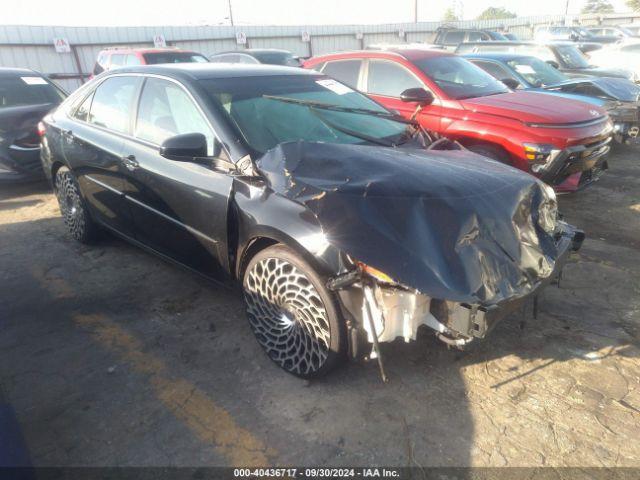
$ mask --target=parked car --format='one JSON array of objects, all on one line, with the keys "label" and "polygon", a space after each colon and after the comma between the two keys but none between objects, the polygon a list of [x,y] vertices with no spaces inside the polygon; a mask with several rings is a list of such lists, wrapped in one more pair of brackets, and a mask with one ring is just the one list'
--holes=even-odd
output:
[{"label": "parked car", "polygon": [[245,50],[222,52],[209,56],[210,62],[227,63],[266,64],[275,65],[301,67],[300,58],[295,56],[289,51],[276,49],[243,49]]},{"label": "parked car", "polygon": [[635,37],[636,37],[640,36],[640,24],[626,24],[628,25],[624,25],[624,30],[629,32]]},{"label": "parked car", "polygon": [[29,69],[7,68],[0,68],[0,181],[19,181],[45,178],[40,161],[40,139],[37,128],[38,123],[49,111],[62,102],[67,95],[61,88],[39,73]]},{"label": "parked car", "polygon": [[320,71],[364,92],[390,109],[396,110],[406,117],[415,117],[424,127],[463,144],[468,149],[538,176],[561,191],[573,191],[595,179],[606,165],[604,158],[610,147],[612,124],[604,110],[578,101],[551,97],[532,92],[512,91],[484,71],[463,58],[440,50],[424,50],[368,51],[332,54],[311,59],[304,66]]},{"label": "parked car", "polygon": [[518,36],[513,33],[507,32],[503,32],[502,34],[507,40],[512,41],[519,41],[520,39]]},{"label": "parked car", "polygon": [[[590,59],[583,54],[574,44],[566,42],[543,43],[527,42],[480,42],[461,44],[455,51],[459,54],[482,53],[492,53],[503,52],[534,56],[547,62],[569,76],[591,76],[625,78],[637,83],[640,81],[640,75],[627,68],[619,68],[625,64],[612,65],[608,68],[592,65]],[[591,59],[597,52],[590,52]]]},{"label": "parked car", "polygon": [[323,374],[349,353],[355,357],[379,342],[415,338],[417,327],[424,324],[436,330],[438,338],[451,345],[462,345],[484,335],[500,318],[532,297],[557,274],[571,249],[578,249],[584,235],[557,218],[554,191],[530,175],[476,155],[447,140],[431,143],[428,133],[347,86],[318,73],[295,68],[246,65],[178,65],[125,68],[102,75],[79,90],[44,120],[42,162],[55,190],[66,225],[74,238],[87,243],[103,228],[212,278],[242,281],[250,326],[269,357],[286,371],[305,378]]},{"label": "parked car", "polygon": [[621,40],[632,39],[638,36],[638,31],[634,31],[624,26],[602,26],[598,27],[591,27],[586,29],[592,34],[598,36],[616,37]]},{"label": "parked car", "polygon": [[465,42],[488,41],[504,41],[508,39],[503,34],[491,30],[479,29],[475,29],[453,28],[448,27],[444,28],[439,28],[433,43],[443,48],[450,50],[454,50],[461,43]]},{"label": "parked car", "polygon": [[599,51],[595,52],[591,55],[591,62],[603,69],[611,69],[623,64],[626,69],[630,70],[636,78],[640,78],[640,40],[636,40],[614,45],[608,46]]},{"label": "parked car", "polygon": [[571,78],[538,58],[511,53],[466,54],[464,57],[513,89],[521,89],[546,93],[582,101],[604,108],[614,122],[614,138],[621,143],[628,143],[635,140],[640,132],[639,123],[640,101],[640,86],[628,80],[619,78],[587,77]]},{"label": "parked car", "polygon": [[125,48],[117,47],[103,50],[99,53],[92,72],[92,77],[106,71],[125,66],[148,65],[180,63],[203,63],[208,62],[207,58],[203,55],[197,52],[175,48]]},{"label": "parked car", "polygon": [[577,42],[598,43],[605,44],[614,43],[620,40],[618,36],[614,35],[595,35],[586,28],[573,26],[541,26],[536,28],[534,35],[534,40],[542,42],[557,41],[568,41]]}]

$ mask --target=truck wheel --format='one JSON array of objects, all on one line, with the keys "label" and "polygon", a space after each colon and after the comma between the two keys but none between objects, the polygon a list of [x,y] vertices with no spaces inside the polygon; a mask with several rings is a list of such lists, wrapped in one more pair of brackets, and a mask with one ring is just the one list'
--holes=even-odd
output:
[{"label": "truck wheel", "polygon": [[500,148],[492,145],[480,144],[476,144],[465,147],[469,150],[473,152],[508,165],[512,164],[508,154]]},{"label": "truck wheel", "polygon": [[326,289],[324,280],[302,257],[283,245],[275,245],[259,252],[250,261],[245,271],[243,281],[245,303],[250,326],[258,341],[271,359],[287,372],[302,378],[310,378],[324,375],[346,357],[346,340],[345,325],[339,314],[332,294]]},{"label": "truck wheel", "polygon": [[82,243],[90,243],[96,239],[99,235],[99,227],[91,218],[81,194],[76,180],[73,174],[67,167],[63,166],[56,173],[54,187],[60,210],[68,230],[74,239]]}]

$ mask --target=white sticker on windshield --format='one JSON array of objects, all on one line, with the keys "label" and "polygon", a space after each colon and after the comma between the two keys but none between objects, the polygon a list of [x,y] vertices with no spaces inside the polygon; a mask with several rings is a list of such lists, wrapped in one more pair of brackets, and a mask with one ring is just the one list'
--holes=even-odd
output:
[{"label": "white sticker on windshield", "polygon": [[40,77],[20,77],[22,81],[29,85],[45,85],[48,83],[47,82],[44,78]]},{"label": "white sticker on windshield", "polygon": [[516,65],[515,68],[518,73],[525,74],[535,74],[535,70],[529,65]]},{"label": "white sticker on windshield", "polygon": [[345,94],[355,92],[351,88],[334,80],[330,79],[317,80],[316,83],[330,90],[339,95],[343,95]]}]

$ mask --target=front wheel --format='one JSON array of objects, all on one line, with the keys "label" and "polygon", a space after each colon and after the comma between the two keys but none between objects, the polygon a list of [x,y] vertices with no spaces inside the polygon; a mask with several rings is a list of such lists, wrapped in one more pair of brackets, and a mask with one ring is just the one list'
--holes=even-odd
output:
[{"label": "front wheel", "polygon": [[86,204],[81,195],[75,176],[68,168],[63,166],[56,172],[55,179],[55,192],[59,205],[60,210],[68,230],[74,239],[82,243],[90,243],[98,237],[99,233],[99,227],[91,218],[87,209]]},{"label": "front wheel", "polygon": [[250,325],[258,341],[271,359],[286,371],[302,378],[309,378],[323,375],[337,365],[346,355],[346,340],[345,327],[331,293],[327,290],[321,277],[301,256],[281,245],[276,245],[260,252],[251,259],[244,273],[243,283],[246,308]]}]

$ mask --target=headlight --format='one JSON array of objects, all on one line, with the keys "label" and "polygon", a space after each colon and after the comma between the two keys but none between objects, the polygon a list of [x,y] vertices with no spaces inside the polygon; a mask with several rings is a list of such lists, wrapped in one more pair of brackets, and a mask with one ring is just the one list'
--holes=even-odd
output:
[{"label": "headlight", "polygon": [[543,183],[542,188],[543,200],[540,205],[538,215],[538,224],[546,233],[551,234],[556,230],[558,213],[556,195],[553,188]]},{"label": "headlight", "polygon": [[542,144],[523,143],[526,158],[531,164],[530,168],[535,173],[537,173],[544,169],[548,164],[557,154],[560,150],[555,149],[553,145]]},{"label": "headlight", "polygon": [[379,270],[365,264],[361,262],[356,262],[357,266],[364,272],[373,277],[379,281],[385,283],[395,284],[396,282],[389,276],[383,272]]}]

